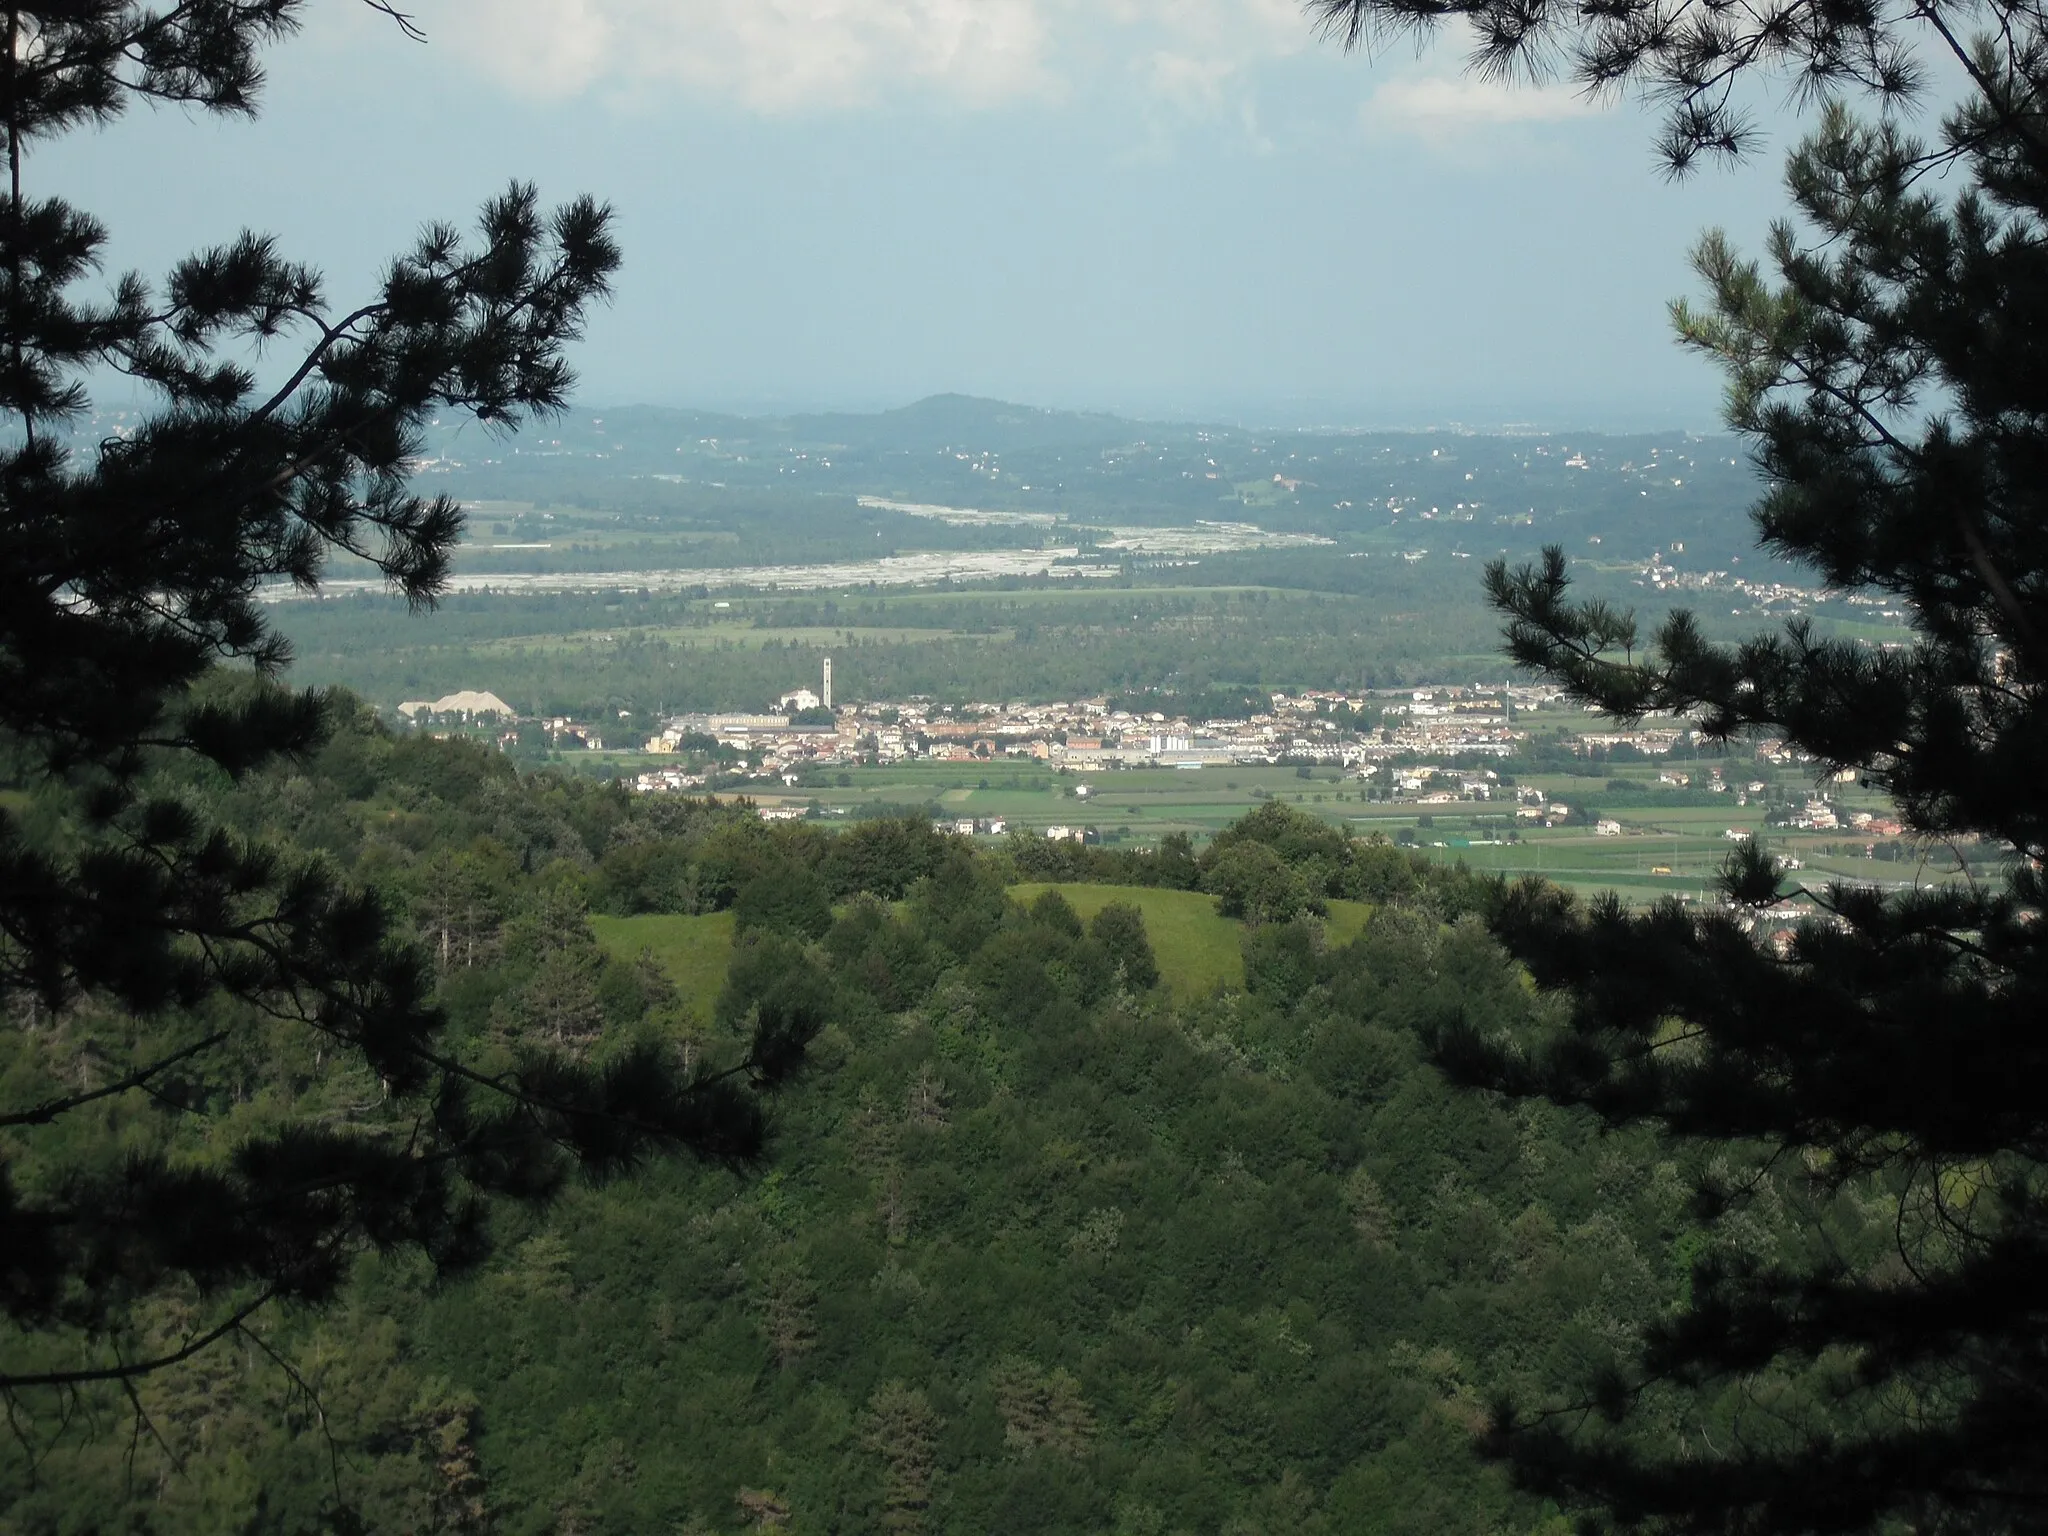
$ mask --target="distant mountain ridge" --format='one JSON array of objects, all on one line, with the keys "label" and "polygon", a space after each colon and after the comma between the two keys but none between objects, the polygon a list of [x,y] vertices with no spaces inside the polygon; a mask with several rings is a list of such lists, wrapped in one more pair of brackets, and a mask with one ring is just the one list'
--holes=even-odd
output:
[{"label": "distant mountain ridge", "polygon": [[[590,411],[589,419],[614,432],[653,432],[777,446],[831,445],[871,452],[932,452],[961,447],[998,452],[1048,447],[1111,446],[1143,437],[1145,425],[1112,415],[1041,408],[961,394],[939,394],[896,408],[874,413],[837,412],[752,416],[637,405]],[[586,414],[578,410],[563,425]]]},{"label": "distant mountain ridge", "polygon": [[[1673,432],[1622,435],[1252,429],[1216,424],[1143,422],[1111,414],[1042,408],[960,394],[940,394],[886,411],[747,416],[644,405],[575,410],[509,435],[452,427],[430,432],[422,466],[465,500],[600,510],[650,532],[687,526],[750,536],[777,519],[831,538],[864,522],[858,502],[1022,514],[1024,522],[1107,528],[1228,523],[1337,540],[1361,553],[1520,554],[1554,542],[1603,563],[1674,559],[1688,567],[1754,565],[1759,552],[1747,513],[1762,487],[1738,441]],[[949,547],[961,537],[926,526],[865,530],[895,548]],[[976,546],[1037,538],[985,529]],[[817,536],[792,544],[792,557],[812,558]],[[559,532],[533,527],[518,539],[552,541]]]}]

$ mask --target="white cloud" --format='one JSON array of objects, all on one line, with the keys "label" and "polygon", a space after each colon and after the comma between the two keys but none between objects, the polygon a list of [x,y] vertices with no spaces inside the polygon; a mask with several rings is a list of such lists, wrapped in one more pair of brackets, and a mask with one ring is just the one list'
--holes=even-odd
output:
[{"label": "white cloud", "polygon": [[869,103],[889,91],[932,90],[967,100],[992,103],[1046,91],[1044,30],[1035,0],[450,0],[432,21],[434,38],[522,96],[570,97],[590,91],[680,93],[729,100],[763,113],[844,108]]},{"label": "white cloud", "polygon": [[633,96],[672,94],[729,102],[764,115],[834,111],[915,95],[976,108],[1064,96],[1076,74],[1112,63],[1135,72],[1146,90],[1181,110],[1216,110],[1231,79],[1249,65],[1311,46],[1314,41],[1296,0],[444,0],[420,15],[435,40],[520,95],[557,99],[592,92]]},{"label": "white cloud", "polygon": [[1230,60],[1162,51],[1154,54],[1144,65],[1143,73],[1151,93],[1164,103],[1191,114],[1215,110],[1240,66]]},{"label": "white cloud", "polygon": [[1477,135],[1496,131],[1505,126],[1557,123],[1597,115],[1601,108],[1576,91],[1564,87],[1495,82],[1469,76],[1429,73],[1392,80],[1374,90],[1360,109],[1361,122],[1369,131],[1406,135],[1438,145],[1457,145]]}]

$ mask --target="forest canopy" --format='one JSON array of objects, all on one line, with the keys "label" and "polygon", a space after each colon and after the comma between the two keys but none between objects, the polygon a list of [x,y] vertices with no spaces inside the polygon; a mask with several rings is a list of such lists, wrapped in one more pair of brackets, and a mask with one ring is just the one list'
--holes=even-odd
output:
[{"label": "forest canopy", "polygon": [[[392,734],[337,696],[333,737],[302,767],[261,770],[218,802],[229,824],[315,848],[380,898],[429,957],[452,1048],[483,1064],[538,1040],[598,1065],[650,1049],[699,1064],[733,1060],[765,1015],[815,1021],[812,1067],[777,1098],[766,1176],[664,1162],[600,1186],[571,1185],[549,1213],[501,1212],[479,1271],[449,1283],[403,1252],[356,1255],[333,1308],[265,1313],[243,1347],[205,1352],[138,1383],[133,1405],[109,1384],[68,1418],[38,1399],[0,1468],[0,1491],[20,1528],[295,1529],[355,1518],[373,1528],[628,1531],[834,1525],[848,1531],[1560,1531],[1566,1527],[1466,1449],[1495,1393],[1574,1391],[1683,1292],[1687,1263],[1718,1244],[1790,1241],[1790,1226],[1701,1227],[1683,1202],[1689,1166],[1642,1133],[1602,1138],[1588,1116],[1510,1107],[1449,1089],[1423,1055],[1423,1037],[1452,1017],[1522,1028],[1542,1006],[1479,924],[1499,886],[1273,805],[1144,884],[1104,885],[1122,866],[1044,874],[915,819],[823,832],[728,805],[518,773],[471,743]],[[248,1125],[375,1117],[376,1093],[270,1041],[160,1097],[119,1101],[121,1134],[196,1158],[229,1154]],[[1173,991],[1177,916],[1231,905],[1249,851],[1304,899],[1230,920],[1245,981],[1190,997]],[[95,1046],[83,1031],[13,1032],[0,1081],[16,1103],[75,1071]],[[1340,943],[1311,907],[1374,890],[1359,936]],[[175,1336],[191,1303],[169,1295],[137,1308],[137,1338]]]}]

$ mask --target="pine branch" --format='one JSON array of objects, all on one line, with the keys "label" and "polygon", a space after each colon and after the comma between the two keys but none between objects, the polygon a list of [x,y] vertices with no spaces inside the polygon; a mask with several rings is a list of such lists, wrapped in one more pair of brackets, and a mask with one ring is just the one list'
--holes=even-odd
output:
[{"label": "pine branch", "polygon": [[0,1372],[0,1394],[34,1388],[67,1387],[106,1382],[131,1383],[141,1377],[192,1358],[219,1340],[239,1330],[250,1317],[280,1294],[278,1289],[268,1289],[207,1331],[191,1337],[177,1349],[140,1362],[123,1362],[107,1367],[28,1373]]},{"label": "pine branch", "polygon": [[27,1110],[0,1114],[0,1129],[50,1124],[62,1115],[89,1104],[143,1087],[162,1072],[205,1052],[229,1039],[229,1032],[224,1030],[214,1033],[118,1080],[91,1091],[46,1101]]}]

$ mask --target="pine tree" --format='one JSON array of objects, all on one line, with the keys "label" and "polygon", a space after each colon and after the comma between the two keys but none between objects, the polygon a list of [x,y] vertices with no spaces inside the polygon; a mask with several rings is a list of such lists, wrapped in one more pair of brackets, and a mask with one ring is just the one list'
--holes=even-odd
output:
[{"label": "pine tree", "polygon": [[564,948],[546,953],[518,999],[517,1010],[523,1027],[520,1032],[521,1040],[539,1039],[564,1050],[586,1046],[601,1030],[604,1016],[595,981],[599,960],[594,948]]},{"label": "pine tree", "polygon": [[949,1092],[943,1077],[931,1061],[922,1063],[907,1095],[907,1120],[911,1125],[927,1130],[943,1129],[949,1120]]},{"label": "pine tree", "polygon": [[[359,1251],[415,1247],[449,1270],[479,1259],[493,1198],[547,1199],[576,1167],[601,1175],[665,1149],[744,1159],[761,1146],[763,1115],[748,1086],[793,1068],[814,1016],[769,1012],[751,1057],[719,1076],[685,1073],[652,1046],[591,1067],[539,1054],[498,1075],[467,1068],[441,1041],[430,966],[369,893],[349,888],[322,859],[225,830],[180,785],[237,777],[316,748],[328,725],[324,701],[276,683],[289,651],[264,612],[270,587],[315,588],[331,555],[368,559],[413,603],[429,603],[444,584],[462,516],[452,500],[412,494],[406,466],[437,417],[467,417],[499,430],[563,408],[573,381],[563,356],[618,266],[608,210],[584,197],[551,211],[517,184],[485,207],[473,235],[435,224],[390,265],[365,303],[338,307],[313,269],[248,231],[179,263],[158,288],[130,274],[93,293],[107,231],[85,209],[36,190],[37,148],[140,104],[239,117],[254,115],[263,50],[294,31],[303,0],[199,0],[158,8],[127,0],[53,0],[5,7],[0,86],[9,180],[0,205],[0,637],[0,773],[32,797],[0,800],[0,1015],[20,1043],[36,1028],[91,1034],[89,1057],[115,1065],[0,1111],[0,1294],[21,1358],[0,1358],[0,1395],[136,1377],[232,1333],[268,1301],[329,1299]],[[387,1108],[361,1123],[285,1123],[204,1161],[108,1137],[106,1113],[145,1094],[165,1095],[230,1053],[255,1054],[279,1022],[315,1036],[320,1060],[361,1075]],[[92,429],[85,378],[111,369],[158,403],[118,435]],[[187,1330],[146,1350],[136,1308],[156,1294],[202,1298]],[[449,963],[467,963],[489,923],[440,916]],[[263,380],[238,360],[258,346],[287,364]]]},{"label": "pine tree", "polygon": [[[1766,270],[1710,234],[1695,256],[1706,302],[1675,309],[1680,338],[1726,371],[1729,423],[1749,440],[1768,487],[1754,517],[1763,546],[1840,590],[1881,594],[1911,614],[1913,644],[1892,650],[1826,638],[1801,621],[1734,646],[1711,645],[1684,611],[1643,636],[1631,615],[1573,598],[1563,553],[1486,575],[1513,656],[1618,719],[1680,715],[1712,739],[1768,735],[1894,796],[1910,829],[1931,844],[1984,849],[2004,862],[2001,876],[1885,893],[1843,882],[1800,893],[1760,848],[1730,857],[1721,909],[1695,914],[1670,901],[1639,914],[1528,882],[1505,896],[1494,929],[1569,1014],[1556,1032],[1508,1039],[1453,1024],[1435,1036],[1438,1059],[1465,1082],[1666,1127],[1707,1168],[1696,1202],[1703,1225],[1740,1208],[1747,1190],[1792,1188],[1811,1217],[1807,1240],[1761,1256],[1703,1242],[1683,1307],[1648,1328],[1637,1356],[1596,1372],[1585,1401],[1539,1416],[1502,1404],[1488,1441],[1528,1486],[1659,1528],[1761,1531],[2042,1530],[2048,1488],[2048,942],[2041,863],[2048,841],[2048,17],[2022,4],[1845,6],[1805,0],[1759,9],[1663,3],[1549,8],[1508,0],[1323,0],[1316,9],[1350,40],[1454,17],[1470,21],[1485,66],[1560,60],[1588,88],[1637,85],[1669,109],[1660,147],[1672,166],[1751,146],[1738,91],[1754,73],[1782,67],[1825,99],[1814,130],[1791,155],[1787,185],[1798,216],[1772,232]],[[1915,47],[1933,47],[1965,84],[1935,143],[1917,142],[1890,111],[1931,71]],[[1772,910],[1797,893],[1819,909],[1782,951],[1761,939]],[[1713,1433],[1694,1409],[1714,1400],[1749,1407]],[[1858,93],[1877,110],[1860,122],[1847,104]]]},{"label": "pine tree", "polygon": [[475,853],[439,853],[422,870],[422,888],[413,906],[422,936],[430,943],[439,970],[468,969],[487,961],[497,940],[501,917],[496,891],[482,860]]},{"label": "pine tree", "polygon": [[1004,1444],[1021,1454],[1043,1449],[1060,1456],[1078,1459],[1087,1454],[1095,1432],[1094,1417],[1077,1378],[1061,1367],[1045,1373],[1024,1358],[1012,1356],[1000,1359],[991,1370],[989,1379],[997,1410],[1005,1425]]},{"label": "pine tree", "polygon": [[1149,991],[1158,984],[1161,975],[1145,927],[1142,911],[1131,903],[1113,902],[1104,906],[1090,922],[1089,932],[1106,950],[1117,967],[1124,986],[1135,992]]},{"label": "pine tree", "polygon": [[860,1419],[861,1445],[884,1464],[880,1526],[890,1533],[915,1533],[927,1527],[936,1471],[936,1436],[941,1424],[925,1393],[896,1379],[883,1383],[871,1397]]},{"label": "pine tree", "polygon": [[755,1309],[778,1369],[787,1370],[812,1349],[817,1343],[817,1288],[808,1271],[799,1261],[777,1262],[766,1275],[755,1296]]}]

